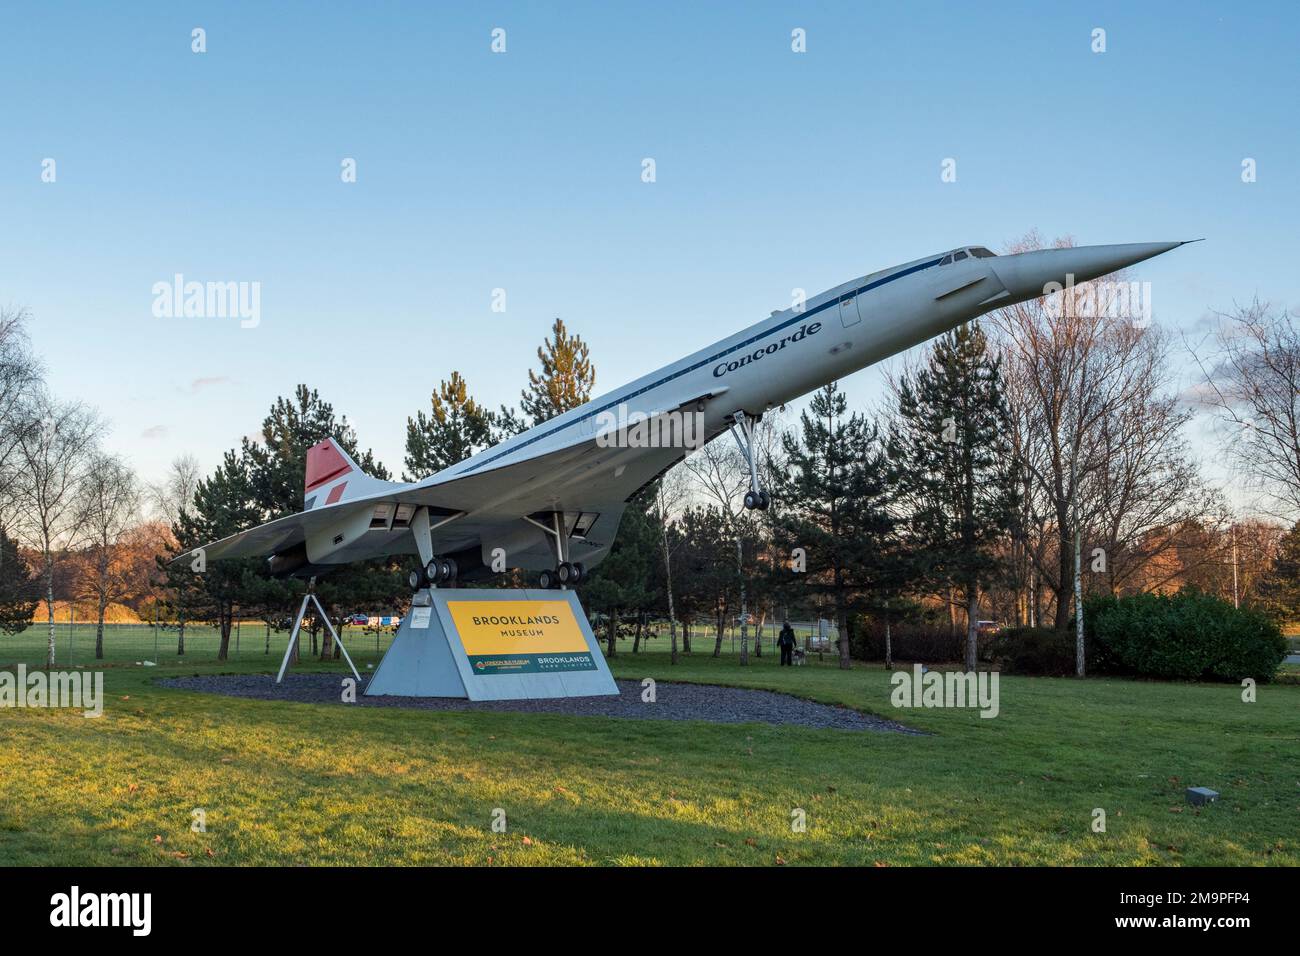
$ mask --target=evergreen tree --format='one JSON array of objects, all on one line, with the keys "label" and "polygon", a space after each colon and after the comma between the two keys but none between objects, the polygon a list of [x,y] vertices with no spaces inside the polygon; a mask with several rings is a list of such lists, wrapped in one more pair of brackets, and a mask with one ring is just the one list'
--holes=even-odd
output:
[{"label": "evergreen tree", "polygon": [[588,346],[578,335],[570,335],[562,319],[557,317],[552,328],[552,335],[538,348],[537,355],[541,366],[540,371],[529,370],[529,386],[521,393],[520,414],[517,418],[503,409],[503,418],[515,424],[537,425],[583,404],[590,399],[595,380],[595,372],[590,359]]},{"label": "evergreen tree", "polygon": [[22,632],[30,625],[38,603],[39,583],[26,563],[19,554],[17,542],[7,535],[4,528],[0,526],[0,632],[15,634]]},{"label": "evergreen tree", "polygon": [[1277,552],[1269,568],[1257,583],[1258,601],[1262,608],[1281,624],[1300,621],[1300,521],[1280,539]]},{"label": "evergreen tree", "polygon": [[[169,589],[173,592],[181,622],[178,635],[177,655],[184,655],[184,621],[202,619],[215,621],[221,633],[217,659],[226,660],[236,607],[249,603],[249,595],[265,588],[265,561],[255,558],[208,561],[200,556],[193,562],[171,565],[160,559]],[[192,506],[181,511],[172,530],[177,544],[176,554],[186,554],[201,546],[258,525],[264,519],[253,479],[253,469],[247,454],[228,451],[212,475],[200,481],[195,491]]]},{"label": "evergreen tree", "polygon": [[414,481],[440,471],[464,460],[492,443],[492,434],[496,416],[469,396],[466,383],[458,371],[452,371],[450,380],[444,380],[431,397],[431,415],[418,411],[415,419],[407,419],[407,430],[404,480]]},{"label": "evergreen tree", "polygon": [[912,376],[904,375],[898,386],[898,416],[890,433],[890,457],[899,469],[901,498],[908,520],[909,539],[919,566],[936,587],[961,591],[967,608],[966,668],[977,668],[977,629],[980,588],[992,585],[1006,574],[1000,546],[1017,517],[1017,486],[1009,414],[1001,383],[999,361],[990,356],[985,338],[977,323],[968,323],[937,339],[924,366]]},{"label": "evergreen tree", "polygon": [[623,513],[615,540],[607,557],[591,571],[590,576],[581,587],[583,596],[589,607],[606,615],[608,657],[614,657],[617,652],[617,626],[622,614],[629,611],[642,612],[653,603],[656,590],[653,584],[658,543],[658,529],[648,510],[653,503],[653,492],[644,491],[631,502]]},{"label": "evergreen tree", "polygon": [[801,416],[799,433],[783,435],[783,448],[789,464],[784,472],[775,475],[774,524],[777,545],[786,556],[801,548],[807,570],[796,575],[791,586],[834,610],[839,633],[839,667],[850,668],[849,615],[870,608],[871,595],[889,576],[893,522],[888,509],[894,475],[885,456],[878,430],[858,413],[847,415],[847,401],[834,382],[817,391]]},{"label": "evergreen tree", "polygon": [[295,390],[293,398],[277,397],[263,423],[261,442],[243,439],[243,452],[250,464],[257,501],[266,521],[302,511],[307,449],[327,438],[333,438],[357,463],[363,472],[387,481],[392,476],[368,449],[364,453],[358,449],[356,433],[345,417],[336,417],[333,406],[321,398],[318,392],[301,383]]},{"label": "evergreen tree", "polygon": [[[345,416],[336,416],[333,406],[304,384],[297,387],[292,399],[278,398],[263,423],[261,442],[244,441],[244,451],[251,464],[251,476],[257,502],[265,510],[265,520],[302,511],[307,451],[325,438],[333,438],[355,460],[363,472],[387,481],[391,473],[367,450],[359,450],[356,433]],[[337,628],[344,616],[363,607],[393,607],[407,594],[400,559],[379,558],[338,567],[318,580],[315,593]],[[288,610],[301,598],[301,587],[290,582],[269,581],[264,575],[260,580],[250,580],[247,598],[254,606],[268,600],[283,600]],[[303,623],[315,652],[323,624],[312,612]],[[333,658],[339,654],[326,630],[319,645],[321,659]]]},{"label": "evergreen tree", "polygon": [[[174,531],[181,553],[276,518],[302,511],[307,449],[328,437],[336,440],[368,474],[388,480],[388,471],[367,451],[359,453],[355,433],[344,417],[336,417],[332,406],[305,385],[299,385],[292,398],[277,398],[263,424],[261,441],[244,440],[241,450],[228,452],[220,468],[197,488],[192,506],[182,512]],[[271,579],[262,559],[208,561],[203,573],[193,573],[188,566],[165,569],[181,611],[188,619],[213,619],[222,632],[218,658],[225,660],[235,611],[258,613],[274,619],[290,613],[302,595],[302,585],[296,581]],[[360,606],[393,606],[405,592],[400,565],[395,559],[385,558],[343,566],[320,579],[316,594],[335,623]],[[323,624],[312,614],[303,623],[313,641]],[[336,651],[327,635],[321,646],[321,657],[333,657]],[[178,653],[183,653],[183,629],[178,644]]]},{"label": "evergreen tree", "polygon": [[719,572],[718,557],[726,541],[721,536],[724,525],[719,511],[688,506],[669,528],[669,540],[673,555],[674,575],[674,602],[676,613],[683,626],[682,639],[682,653],[692,653],[692,626],[696,618],[706,613],[712,616],[717,606],[719,590],[712,579]]}]

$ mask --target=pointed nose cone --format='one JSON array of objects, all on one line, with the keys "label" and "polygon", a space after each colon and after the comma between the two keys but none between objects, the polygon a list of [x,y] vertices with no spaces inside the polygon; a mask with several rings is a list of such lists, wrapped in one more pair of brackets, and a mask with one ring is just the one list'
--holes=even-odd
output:
[{"label": "pointed nose cone", "polygon": [[1012,299],[1019,301],[1044,295],[1050,285],[1063,286],[1069,282],[1076,284],[1099,278],[1177,248],[1186,242],[1156,242],[1074,247],[1039,250],[989,260]]},{"label": "pointed nose cone", "polygon": [[1184,244],[1180,242],[1162,242],[1158,243],[1137,243],[1080,247],[1058,250],[1067,254],[1061,257],[1066,263],[1074,263],[1079,267],[1074,270],[1076,282],[1085,281],[1114,272],[1172,250]]}]

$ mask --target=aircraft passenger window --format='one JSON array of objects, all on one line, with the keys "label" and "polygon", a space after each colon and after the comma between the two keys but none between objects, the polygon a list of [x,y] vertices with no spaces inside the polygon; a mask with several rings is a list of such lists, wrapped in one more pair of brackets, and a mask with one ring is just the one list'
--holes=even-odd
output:
[{"label": "aircraft passenger window", "polygon": [[968,257],[966,251],[961,251],[954,254],[953,261],[960,261]]}]

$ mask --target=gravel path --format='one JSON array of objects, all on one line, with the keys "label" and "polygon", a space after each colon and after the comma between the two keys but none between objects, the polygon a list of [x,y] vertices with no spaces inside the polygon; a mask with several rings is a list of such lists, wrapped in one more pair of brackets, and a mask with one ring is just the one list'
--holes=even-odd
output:
[{"label": "gravel path", "polygon": [[[655,704],[642,703],[640,681],[619,680],[619,697],[608,696],[533,700],[471,702],[463,699],[398,697],[392,696],[368,697],[358,695],[357,705],[444,711],[497,711],[652,720],[699,720],[720,723],[761,723],[857,731],[919,733],[901,724],[843,707],[826,705],[771,691],[685,683],[657,682]],[[161,679],[160,686],[246,698],[314,703],[341,703],[341,677],[325,674],[289,674],[278,687],[271,675],[216,675]]]}]

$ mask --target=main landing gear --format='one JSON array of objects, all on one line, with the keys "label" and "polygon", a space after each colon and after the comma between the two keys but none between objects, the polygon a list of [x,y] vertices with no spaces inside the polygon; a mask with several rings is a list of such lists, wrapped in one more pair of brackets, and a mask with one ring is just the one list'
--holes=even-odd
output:
[{"label": "main landing gear", "polygon": [[556,553],[557,567],[541,571],[538,578],[539,586],[544,589],[567,588],[579,583],[586,577],[586,570],[582,562],[570,562],[569,557],[569,542],[570,530],[565,514],[561,511],[551,512],[551,522],[550,526],[530,516],[524,516],[526,520],[540,529],[553,539]]},{"label": "main landing gear", "polygon": [[437,586],[451,584],[456,580],[458,572],[457,562],[453,559],[434,556],[422,569],[411,571],[408,577],[408,582],[414,591],[427,586]]},{"label": "main landing gear", "polygon": [[556,569],[548,569],[541,571],[538,578],[539,586],[544,589],[552,589],[563,586],[567,587],[579,584],[586,576],[586,569],[582,562],[565,562],[560,563]]},{"label": "main landing gear", "polygon": [[433,553],[432,531],[450,523],[463,516],[464,511],[439,517],[436,523],[432,523],[427,506],[416,509],[411,522],[411,529],[414,536],[418,555],[424,566],[409,573],[408,582],[414,591],[426,587],[436,587],[454,583],[459,572],[455,559],[439,557]]},{"label": "main landing gear", "polygon": [[743,498],[744,507],[748,510],[767,510],[771,502],[770,495],[760,487],[753,445],[753,430],[754,420],[748,418],[742,409],[733,413],[734,424],[729,427],[736,440],[750,472],[750,489]]}]

